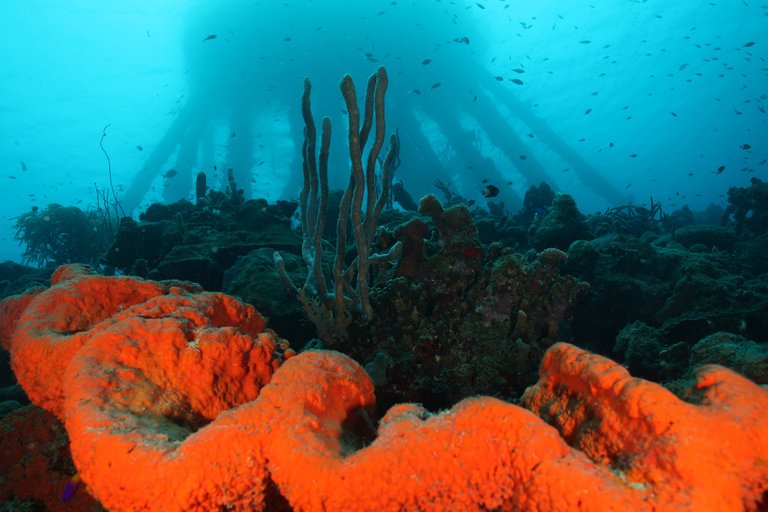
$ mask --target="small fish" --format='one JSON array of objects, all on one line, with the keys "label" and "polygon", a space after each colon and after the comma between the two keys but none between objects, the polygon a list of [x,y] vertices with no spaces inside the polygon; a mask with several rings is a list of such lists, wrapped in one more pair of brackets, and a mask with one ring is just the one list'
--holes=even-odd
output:
[{"label": "small fish", "polygon": [[170,169],[165,173],[163,174],[163,178],[168,179],[175,177],[177,175],[177,171],[174,169]]},{"label": "small fish", "polygon": [[670,112],[670,113],[673,117],[677,117],[677,114],[673,111]]},{"label": "small fish", "polygon": [[23,161],[20,162],[21,170],[23,171],[27,171],[28,168],[27,167],[26,163]]},{"label": "small fish", "polygon": [[630,154],[629,157],[632,158],[637,158],[638,156],[639,155],[632,153],[634,154]]},{"label": "small fish", "polygon": [[139,145],[137,145],[136,148],[139,151],[143,151],[143,146]]},{"label": "small fish", "polygon": [[468,45],[470,44],[470,41],[468,37],[464,36],[465,37],[458,38],[454,38],[453,41],[454,42],[460,43]]},{"label": "small fish", "polygon": [[589,44],[592,42],[589,40],[582,40],[578,42],[581,44]]},{"label": "small fish", "polygon": [[17,179],[17,177],[13,175],[9,175],[8,178],[13,180]]},{"label": "small fish", "polygon": [[609,142],[609,146],[610,148],[614,147],[614,143],[613,142]]},{"label": "small fish", "polygon": [[519,159],[522,160],[527,160],[527,155],[521,154],[520,156],[519,154]]},{"label": "small fish", "polygon": [[61,501],[65,503],[70,502],[74,498],[75,494],[78,489],[80,485],[80,476],[77,472],[70,480],[66,485],[62,493],[61,497]]},{"label": "small fish", "polygon": [[630,183],[626,185],[625,189],[629,189],[632,185],[632,183]]},{"label": "small fish", "polygon": [[724,165],[720,165],[722,166],[719,166],[715,173],[718,174],[720,174],[725,170],[726,166]]},{"label": "small fish", "polygon": [[487,198],[491,198],[496,197],[499,193],[500,192],[499,188],[491,184],[488,184],[487,186],[483,188],[482,192],[481,192],[483,196]]},{"label": "small fish", "polygon": [[497,75],[496,77],[495,75],[495,79],[498,81],[503,81],[504,79],[504,77],[502,76]]},{"label": "small fish", "polygon": [[434,82],[430,87],[430,89],[435,89],[440,87],[441,86],[441,82]]},{"label": "small fish", "polygon": [[237,137],[235,136],[237,135],[236,132],[231,132],[230,137],[231,138]]},{"label": "small fish", "polygon": [[482,182],[484,184],[488,183],[488,180],[487,179],[483,179]]},{"label": "small fish", "polygon": [[751,47],[756,43],[753,41],[751,41],[746,43],[742,46],[747,47]]},{"label": "small fish", "polygon": [[514,78],[516,79],[511,79],[511,82],[518,85],[522,85],[525,83],[522,80],[518,79]]},{"label": "small fish", "polygon": [[678,68],[679,71],[681,71],[688,67],[688,63],[682,63]]},{"label": "small fish", "polygon": [[475,204],[475,200],[469,200],[467,203],[468,206],[473,206]]},{"label": "small fish", "polygon": [[287,36],[283,38],[284,41],[289,42],[293,39],[291,38],[293,37]]},{"label": "small fish", "polygon": [[476,4],[479,8],[484,10],[486,9],[484,5],[476,2]]},{"label": "small fish", "polygon": [[593,111],[591,110],[593,109],[589,108],[585,110],[584,115],[588,115]]},{"label": "small fish", "polygon": [[743,150],[749,150],[751,149],[751,145],[746,143],[744,144],[743,144],[739,147]]},{"label": "small fish", "polygon": [[521,74],[525,72],[525,70],[521,68],[516,68],[511,70],[516,73]]},{"label": "small fish", "polygon": [[423,65],[427,65],[431,63],[433,61],[430,59],[424,59],[421,64]]},{"label": "small fish", "polygon": [[216,39],[218,37],[217,34],[211,34],[209,35],[203,39],[203,42],[210,40]]},{"label": "small fish", "polygon": [[412,89],[410,92],[414,94],[419,95],[421,94],[421,91],[418,89]]}]

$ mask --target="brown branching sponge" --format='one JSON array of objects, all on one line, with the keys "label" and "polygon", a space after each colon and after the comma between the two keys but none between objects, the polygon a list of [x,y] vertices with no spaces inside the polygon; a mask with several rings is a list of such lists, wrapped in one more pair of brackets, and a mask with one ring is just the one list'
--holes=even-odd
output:
[{"label": "brown branching sponge", "polygon": [[[302,113],[305,125],[303,146],[303,186],[300,196],[300,210],[302,230],[302,254],[308,269],[306,281],[300,288],[293,283],[286,272],[281,254],[275,252],[274,259],[277,270],[286,285],[296,293],[322,339],[329,341],[347,336],[347,328],[356,314],[365,322],[374,315],[368,298],[370,264],[395,260],[401,252],[401,243],[397,242],[385,253],[370,253],[379,216],[389,194],[390,177],[398,150],[398,138],[394,134],[390,136],[389,149],[382,163],[381,190],[376,191],[376,167],[385,137],[384,101],[388,82],[386,70],[382,66],[368,79],[362,122],[353,81],[349,75],[344,76],[340,85],[349,115],[349,150],[352,169],[347,187],[341,199],[337,222],[336,253],[333,268],[333,282],[329,288],[322,266],[322,235],[326,220],[329,191],[327,173],[331,128],[330,120],[326,117],[322,121],[319,159],[316,153],[316,128],[312,114],[310,101],[311,81],[306,77],[302,99]],[[353,262],[345,266],[347,231],[351,224],[357,255]],[[374,129],[372,146],[363,162],[364,149],[372,128]]]}]

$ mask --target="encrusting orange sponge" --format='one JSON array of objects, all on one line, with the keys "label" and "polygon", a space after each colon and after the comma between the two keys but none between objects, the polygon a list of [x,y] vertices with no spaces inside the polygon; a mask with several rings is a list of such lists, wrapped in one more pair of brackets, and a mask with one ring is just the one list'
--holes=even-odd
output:
[{"label": "encrusting orange sponge", "polygon": [[[703,368],[693,394],[697,404],[682,401],[658,385],[632,377],[616,363],[564,343],[553,345],[543,360],[540,381],[525,392],[523,403],[527,409],[486,397],[468,398],[444,413],[432,414],[412,403],[395,406],[377,423],[374,418],[374,387],[362,368],[345,355],[329,351],[308,351],[288,359],[285,343],[265,328],[265,322],[253,308],[227,296],[135,279],[81,275],[67,271],[73,277],[33,296],[25,307],[18,297],[13,307],[0,308],[0,333],[16,330],[6,345],[33,401],[55,412],[65,423],[77,469],[89,492],[110,510],[205,511],[209,510],[394,511],[408,510],[663,511],[714,511],[759,510],[768,500],[768,392],[722,367]],[[46,372],[57,375],[48,390],[42,385]],[[86,304],[100,313],[78,308]]]},{"label": "encrusting orange sponge", "polygon": [[542,363],[539,382],[527,390],[522,401],[525,406],[556,427],[568,444],[620,477],[628,486],[644,491],[657,510],[693,510],[697,511],[754,510],[768,506],[768,391],[724,367],[710,365],[698,368],[695,387],[689,392],[692,403],[684,402],[661,386],[630,376],[626,369],[607,359],[566,344],[558,344],[549,349]]}]

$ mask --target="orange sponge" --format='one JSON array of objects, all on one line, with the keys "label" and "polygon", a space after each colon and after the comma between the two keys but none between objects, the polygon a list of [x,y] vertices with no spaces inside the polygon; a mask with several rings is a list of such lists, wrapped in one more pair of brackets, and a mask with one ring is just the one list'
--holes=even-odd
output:
[{"label": "orange sponge", "polygon": [[766,509],[768,500],[768,392],[731,371],[713,366],[702,368],[688,402],[679,399],[658,385],[632,377],[618,364],[565,343],[553,345],[542,362],[539,382],[524,393],[522,408],[486,396],[467,399],[445,412],[433,414],[414,404],[395,405],[378,423],[373,416],[375,401],[373,385],[361,367],[343,353],[312,350],[286,359],[291,350],[268,329],[263,318],[251,307],[223,294],[198,292],[190,287],[119,277],[101,277],[65,267],[50,290],[0,303],[0,333],[12,337],[2,343],[11,349],[13,368],[33,401],[60,416],[70,437],[73,460],[89,492],[110,510],[205,511],[209,510],[394,511],[470,510],[601,511],[733,511]]}]

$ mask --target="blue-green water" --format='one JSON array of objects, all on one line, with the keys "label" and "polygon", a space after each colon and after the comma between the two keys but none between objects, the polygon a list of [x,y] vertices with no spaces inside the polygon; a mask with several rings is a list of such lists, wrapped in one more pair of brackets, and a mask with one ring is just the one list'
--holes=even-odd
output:
[{"label": "blue-green water", "polygon": [[205,170],[212,188],[224,188],[228,167],[251,196],[272,199],[297,197],[302,128],[299,106],[303,77],[311,76],[315,116],[330,115],[334,129],[331,173],[337,186],[346,181],[346,114],[337,84],[343,73],[352,73],[361,97],[366,77],[382,64],[388,70],[387,131],[398,130],[403,145],[397,177],[415,197],[435,190],[431,183],[438,178],[469,199],[483,203],[484,180],[500,188],[499,198],[515,212],[526,189],[542,180],[574,196],[585,213],[625,202],[647,203],[652,195],[668,212],[685,204],[701,210],[711,203],[725,205],[728,186],[748,186],[750,176],[768,177],[768,40],[768,4],[750,1],[678,2],[603,0],[590,4],[566,1],[283,1],[97,1],[9,0],[0,3],[0,166],[4,200],[0,202],[0,259],[19,260],[21,250],[13,239],[13,217],[51,202],[88,208],[96,206],[96,191],[109,186],[107,152],[118,198],[135,216],[147,202],[192,197],[194,174]]}]

